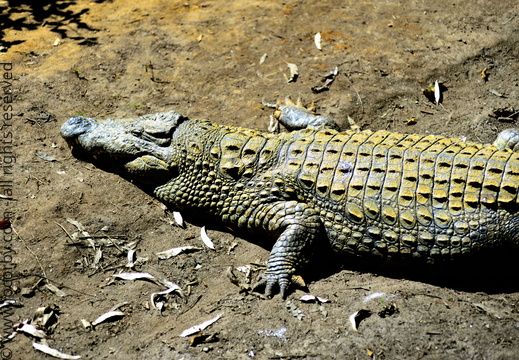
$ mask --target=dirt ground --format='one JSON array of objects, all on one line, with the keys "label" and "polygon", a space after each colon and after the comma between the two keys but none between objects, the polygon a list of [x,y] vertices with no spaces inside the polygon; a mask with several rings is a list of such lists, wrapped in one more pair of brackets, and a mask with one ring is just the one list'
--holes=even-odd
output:
[{"label": "dirt ground", "polygon": [[[2,133],[4,137],[0,202],[13,227],[2,230],[2,298],[16,298],[21,306],[1,306],[3,338],[11,333],[10,325],[32,318],[38,307],[50,306],[60,314],[57,326],[45,328],[48,346],[87,359],[513,359],[519,356],[519,288],[516,256],[493,264],[487,257],[471,267],[459,267],[442,277],[455,282],[437,281],[435,271],[417,276],[412,268],[389,274],[367,266],[355,267],[338,259],[314,261],[306,271],[311,293],[330,300],[322,304],[300,302],[301,290],[293,291],[286,302],[277,296],[269,300],[232,284],[227,269],[265,262],[271,243],[259,246],[231,234],[207,228],[217,251],[203,250],[160,261],[155,253],[178,246],[202,246],[200,228],[190,223],[185,230],[173,225],[173,217],[158,202],[124,179],[74,158],[59,134],[60,125],[75,114],[97,118],[130,117],[174,109],[193,118],[207,118],[223,124],[266,130],[271,111],[261,105],[262,98],[272,103],[289,96],[316,103],[319,112],[336,119],[343,129],[349,128],[348,115],[363,129],[439,134],[490,143],[499,131],[519,122],[519,5],[516,0],[486,1],[357,0],[259,1],[80,0],[75,1],[1,1],[1,70],[3,78]],[[114,280],[113,274],[125,271],[148,272],[179,285],[185,294],[184,299],[173,293],[163,297],[163,311],[151,307],[150,296],[166,288],[149,281]],[[32,347],[33,338],[20,334],[0,346],[1,359],[37,359],[50,358]],[[69,236],[78,231],[66,218],[80,222],[96,242],[112,237],[119,245],[99,247],[102,257],[90,246],[74,245]],[[122,302],[123,317],[87,329],[80,320],[92,321]],[[186,329],[219,315],[223,316],[194,339],[178,336]],[[437,80],[443,83],[443,101],[440,106],[428,100],[422,92]],[[311,91],[336,66],[340,72],[328,91],[316,93]],[[354,332],[348,317],[358,310],[372,311]],[[127,254],[132,242],[138,257],[145,258],[129,270]],[[288,83],[288,62],[299,67],[298,81]],[[246,282],[246,274],[234,269],[238,281]],[[51,291],[47,284],[58,286],[67,296]],[[316,32],[321,34],[321,51],[314,42]]]}]

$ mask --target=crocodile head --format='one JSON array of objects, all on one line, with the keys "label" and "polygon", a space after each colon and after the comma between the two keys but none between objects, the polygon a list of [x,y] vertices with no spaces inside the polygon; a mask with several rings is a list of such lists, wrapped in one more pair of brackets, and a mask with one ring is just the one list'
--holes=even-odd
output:
[{"label": "crocodile head", "polygon": [[147,115],[134,119],[111,119],[100,121],[90,118],[79,116],[70,119],[61,126],[61,134],[72,149],[75,156],[88,160],[105,169],[129,178],[142,184],[158,186],[170,180],[176,168],[174,164],[174,150],[171,144],[173,132],[186,118],[174,111]]}]

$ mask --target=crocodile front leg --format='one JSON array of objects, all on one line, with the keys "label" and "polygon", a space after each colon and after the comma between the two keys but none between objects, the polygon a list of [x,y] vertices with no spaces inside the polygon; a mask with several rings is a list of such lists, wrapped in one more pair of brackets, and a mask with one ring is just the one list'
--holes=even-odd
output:
[{"label": "crocodile front leg", "polygon": [[285,298],[293,276],[307,260],[313,241],[317,238],[322,231],[322,226],[320,218],[316,210],[303,203],[299,203],[294,201],[276,203],[267,211],[266,216],[267,222],[263,224],[264,228],[270,233],[277,233],[281,232],[270,254],[267,264],[267,269],[261,281],[254,285],[255,290],[265,288],[265,296],[272,296],[274,289],[278,287],[282,297]]}]

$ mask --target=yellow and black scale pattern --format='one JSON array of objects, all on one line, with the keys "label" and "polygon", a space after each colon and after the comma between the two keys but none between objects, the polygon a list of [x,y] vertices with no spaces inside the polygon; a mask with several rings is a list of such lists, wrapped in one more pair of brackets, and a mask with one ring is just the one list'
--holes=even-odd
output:
[{"label": "yellow and black scale pattern", "polygon": [[[179,151],[175,160],[180,175],[155,191],[158,198],[181,209],[200,209],[217,216],[227,225],[248,232],[264,231],[279,235],[283,221],[293,213],[318,214],[321,224],[302,224],[309,228],[321,225],[334,249],[356,255],[373,255],[387,259],[420,258],[430,262],[440,259],[447,259],[504,243],[517,243],[519,236],[519,220],[515,214],[519,209],[517,196],[519,184],[519,153],[478,144],[438,136],[408,135],[383,131],[345,132],[309,129],[275,135],[245,129],[220,126],[206,121],[191,120],[180,126],[175,132],[172,144]],[[290,207],[299,207],[291,212]]]}]

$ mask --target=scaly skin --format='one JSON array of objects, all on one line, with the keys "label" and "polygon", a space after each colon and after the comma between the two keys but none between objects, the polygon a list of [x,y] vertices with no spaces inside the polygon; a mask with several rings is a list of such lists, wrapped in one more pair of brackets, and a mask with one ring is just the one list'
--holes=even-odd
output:
[{"label": "scaly skin", "polygon": [[264,287],[266,295],[270,296],[277,286],[284,297],[292,278],[306,261],[310,248],[316,239],[327,239],[335,250],[358,256],[370,255],[385,260],[416,260],[429,263],[451,259],[490,247],[519,246],[518,192],[519,180],[519,153],[503,148],[513,148],[516,144],[508,142],[518,133],[507,133],[496,141],[496,146],[475,144],[437,136],[406,135],[384,131],[340,132],[330,129],[313,128],[275,135],[246,129],[222,126],[203,120],[189,120],[174,111],[133,119],[98,121],[82,117],[72,118],[62,126],[61,134],[78,154],[90,154],[100,163],[108,161],[118,168],[111,169],[152,188],[157,198],[174,209],[196,214],[207,214],[239,232],[261,234],[276,240],[268,260],[266,274],[257,287]]}]

